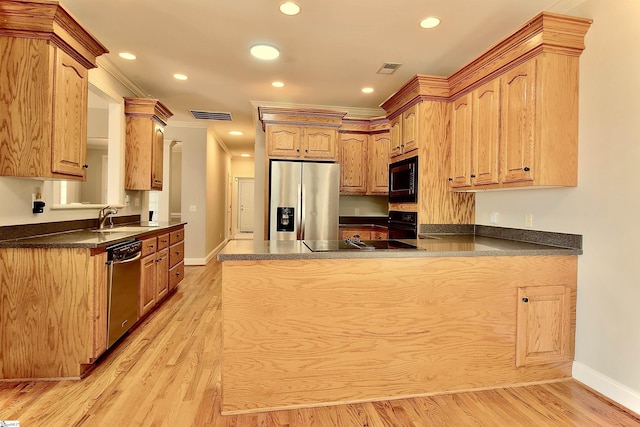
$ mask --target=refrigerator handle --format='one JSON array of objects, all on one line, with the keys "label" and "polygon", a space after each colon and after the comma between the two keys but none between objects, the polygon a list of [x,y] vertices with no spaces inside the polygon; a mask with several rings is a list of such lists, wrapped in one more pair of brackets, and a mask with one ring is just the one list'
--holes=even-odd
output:
[{"label": "refrigerator handle", "polygon": [[305,204],[303,203],[305,199],[305,188],[304,184],[298,184],[298,206],[300,206],[300,226],[298,230],[297,240],[303,240],[305,237],[305,221],[306,215]]}]

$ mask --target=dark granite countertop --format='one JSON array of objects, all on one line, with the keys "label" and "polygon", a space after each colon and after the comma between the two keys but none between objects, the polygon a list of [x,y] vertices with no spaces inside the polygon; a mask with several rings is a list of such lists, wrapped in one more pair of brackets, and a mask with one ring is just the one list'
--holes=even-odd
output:
[{"label": "dark granite countertop", "polygon": [[40,235],[0,241],[0,248],[94,248],[105,247],[119,242],[124,241],[165,230],[186,224],[186,222],[180,221],[171,221],[169,222],[146,222],[132,223],[105,229],[99,232],[93,229],[70,230],[70,231]]},{"label": "dark granite countertop", "polygon": [[478,256],[531,256],[554,255],[582,255],[582,248],[565,247],[545,244],[520,241],[497,237],[490,237],[472,234],[424,234],[422,239],[401,241],[416,245],[418,249],[378,250],[365,251],[356,249],[347,251],[331,252],[312,252],[300,241],[256,241],[244,240],[230,241],[221,251],[216,258],[220,261],[245,260],[286,260],[309,259],[368,258],[406,258],[429,257]]}]

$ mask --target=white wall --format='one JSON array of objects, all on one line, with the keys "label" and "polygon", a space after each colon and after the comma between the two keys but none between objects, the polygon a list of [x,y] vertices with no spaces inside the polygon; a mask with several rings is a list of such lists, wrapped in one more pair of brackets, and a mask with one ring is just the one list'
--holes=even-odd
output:
[{"label": "white wall", "polygon": [[585,41],[586,49],[580,58],[579,167],[579,182],[577,188],[476,193],[476,223],[488,225],[490,212],[499,212],[500,226],[524,228],[525,213],[533,213],[535,229],[583,234],[585,254],[579,257],[576,348],[574,377],[635,411],[640,412],[640,265],[635,249],[640,239],[640,224],[638,217],[640,202],[636,181],[640,154],[640,112],[636,105],[636,97],[640,92],[640,24],[640,3],[636,0],[587,0],[565,13],[594,19]]},{"label": "white wall", "polygon": [[228,220],[230,221],[231,180],[230,177],[230,155],[224,151],[213,132],[209,131],[207,134],[207,173],[206,177],[207,191],[206,199],[207,207],[206,250],[206,255],[210,256],[215,249],[224,242],[227,237]]}]

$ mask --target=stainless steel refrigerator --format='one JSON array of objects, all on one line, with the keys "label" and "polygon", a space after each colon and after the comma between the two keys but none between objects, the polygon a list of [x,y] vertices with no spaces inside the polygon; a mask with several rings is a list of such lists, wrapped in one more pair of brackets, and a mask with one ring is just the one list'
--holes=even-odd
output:
[{"label": "stainless steel refrigerator", "polygon": [[338,240],[339,193],[340,171],[338,164],[324,163],[279,161],[270,161],[270,189],[269,236],[270,240]]}]

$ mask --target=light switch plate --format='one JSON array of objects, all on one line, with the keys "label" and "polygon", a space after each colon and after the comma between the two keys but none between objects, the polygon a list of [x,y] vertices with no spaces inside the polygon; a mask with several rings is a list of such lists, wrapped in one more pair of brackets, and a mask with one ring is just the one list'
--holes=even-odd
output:
[{"label": "light switch plate", "polygon": [[192,212],[196,212],[197,210],[197,206],[195,205],[190,205],[190,211]]}]

